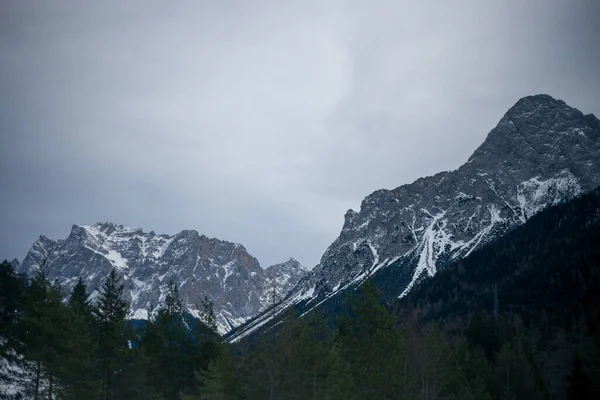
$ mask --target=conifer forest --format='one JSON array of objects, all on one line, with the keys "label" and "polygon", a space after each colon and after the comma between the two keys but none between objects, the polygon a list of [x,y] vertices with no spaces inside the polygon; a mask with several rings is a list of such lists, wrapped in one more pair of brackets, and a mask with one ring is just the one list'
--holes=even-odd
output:
[{"label": "conifer forest", "polygon": [[148,321],[128,320],[128,304],[123,299],[123,285],[116,270],[111,271],[97,297],[89,299],[89,290],[80,279],[69,294],[62,291],[60,282],[49,282],[43,267],[32,278],[17,274],[8,261],[0,265],[1,385],[20,389],[6,398],[29,399],[146,399],[151,400],[242,399],[600,399],[600,189],[562,205],[551,206],[505,236],[453,264],[414,289],[409,296],[391,302],[382,300],[377,281],[371,278],[350,293],[337,313],[322,307],[300,317],[293,308],[274,327],[232,345],[218,334],[211,299],[202,301],[200,318],[195,318],[184,311],[176,282],[171,281],[163,304],[150,312]]}]

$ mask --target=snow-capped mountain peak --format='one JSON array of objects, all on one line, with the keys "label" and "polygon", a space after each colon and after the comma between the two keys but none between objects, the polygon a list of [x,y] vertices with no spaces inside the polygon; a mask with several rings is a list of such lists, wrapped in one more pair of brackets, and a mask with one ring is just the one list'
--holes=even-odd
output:
[{"label": "snow-capped mountain peak", "polygon": [[344,223],[339,236],[324,253],[319,264],[305,276],[280,305],[237,331],[229,340],[235,341],[267,325],[270,320],[294,304],[306,312],[351,287],[356,287],[371,274],[381,282],[384,295],[392,298],[404,296],[420,281],[434,274],[449,262],[463,257],[522,223],[546,206],[568,200],[580,193],[595,189],[600,183],[600,121],[593,115],[586,115],[549,95],[536,95],[523,98],[510,108],[467,162],[454,171],[445,171],[390,190],[384,189],[376,191],[364,199],[359,212],[350,210],[345,214]]},{"label": "snow-capped mountain peak", "polygon": [[251,318],[270,305],[269,293],[274,292],[283,298],[305,273],[305,269],[296,260],[290,260],[264,270],[242,245],[208,237],[193,230],[186,230],[174,235],[158,235],[153,231],[146,233],[142,229],[105,222],[90,225],[73,225],[68,238],[61,240],[54,240],[41,236],[34,244],[20,267],[21,271],[30,273],[45,260],[49,278],[60,280],[65,290],[69,292],[80,276],[85,280],[93,300],[111,268],[116,268],[123,279],[125,286],[125,295],[131,303],[131,318],[147,319],[148,308],[159,306],[164,300],[167,283],[171,279],[178,283],[183,301],[190,314],[197,315],[202,298],[206,295],[213,301],[218,322],[219,332],[224,333]]}]

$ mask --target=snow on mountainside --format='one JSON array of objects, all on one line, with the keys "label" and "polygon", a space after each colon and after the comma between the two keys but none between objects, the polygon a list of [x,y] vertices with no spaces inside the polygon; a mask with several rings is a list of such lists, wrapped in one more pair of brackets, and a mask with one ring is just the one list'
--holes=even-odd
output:
[{"label": "snow on mountainside", "polygon": [[383,294],[389,298],[405,296],[417,282],[434,274],[448,262],[464,257],[477,248],[521,224],[544,207],[564,201],[600,185],[600,122],[594,115],[586,115],[547,95],[536,95],[520,99],[504,116],[466,163],[456,170],[420,179],[392,190],[378,190],[365,198],[358,213],[352,210],[347,211],[340,236],[326,250],[319,264],[302,279],[283,302],[233,333],[229,340],[234,342],[268,325],[270,320],[294,304],[306,313],[346,289],[358,285],[369,275],[375,276],[382,285]]},{"label": "snow on mountainside", "polygon": [[[17,353],[14,349],[8,347],[5,338],[0,337],[0,346],[3,350],[3,355],[0,359],[0,399],[9,400],[33,399],[33,383],[35,380],[36,372],[35,363],[31,361],[27,361],[22,354]],[[47,392],[49,387],[48,376],[45,370],[41,370],[39,391],[45,399],[49,397]],[[56,397],[52,396],[53,400]]]},{"label": "snow on mountainside", "polygon": [[98,223],[93,225],[73,226],[70,235],[64,240],[53,240],[42,236],[35,242],[19,268],[21,272],[30,273],[45,260],[47,264],[48,275],[51,280],[60,279],[65,290],[70,291],[80,275],[84,280],[93,299],[98,295],[98,291],[109,271],[114,267],[124,279],[126,297],[131,303],[131,318],[146,319],[149,307],[160,305],[164,300],[167,283],[172,279],[180,285],[180,291],[184,304],[190,313],[197,316],[202,298],[206,295],[213,301],[220,333],[225,333],[256,315],[271,304],[271,292],[283,297],[299,280],[307,272],[301,264],[292,259],[264,270],[242,245],[209,238],[192,230],[186,230],[172,236],[144,232],[139,228],[132,228],[111,223]]},{"label": "snow on mountainside", "polygon": [[292,258],[290,258],[282,263],[273,265],[267,268],[264,275],[263,286],[261,301],[262,304],[271,305],[282,300],[287,294],[300,280],[308,271],[296,260]]}]

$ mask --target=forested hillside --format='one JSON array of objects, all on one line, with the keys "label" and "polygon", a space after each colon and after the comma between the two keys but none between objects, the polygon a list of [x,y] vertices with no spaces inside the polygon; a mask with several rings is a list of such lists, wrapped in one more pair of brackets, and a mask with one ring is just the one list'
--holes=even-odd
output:
[{"label": "forested hillside", "polygon": [[123,298],[123,287],[114,268],[108,277],[95,304],[89,302],[85,284],[81,280],[75,285],[66,303],[59,282],[48,281],[43,268],[31,279],[15,273],[11,264],[5,262],[0,265],[0,323],[1,331],[0,398],[15,399],[174,399],[183,394],[194,395],[199,393],[195,373],[207,371],[210,363],[226,350],[221,346],[211,302],[206,298],[202,305],[202,321],[195,320],[184,312],[176,283],[169,282],[164,307],[150,313],[151,317],[142,327],[135,328],[131,321],[126,319],[130,306]]},{"label": "forested hillside", "polygon": [[353,291],[335,316],[310,313],[300,318],[293,310],[273,328],[253,340],[233,345],[222,344],[215,330],[216,324],[209,298],[198,307],[204,311],[200,322],[193,319],[182,308],[177,282],[169,283],[165,306],[153,312],[148,324],[135,329],[125,317],[128,306],[122,299],[123,286],[114,270],[103,288],[98,303],[89,304],[84,283],[77,283],[66,304],[62,302],[61,284],[49,282],[42,269],[32,280],[16,274],[10,262],[1,264],[2,394],[5,398],[110,399],[509,399],[600,399],[600,189],[566,203],[545,209],[525,224],[417,285],[409,296],[385,305],[375,279],[370,279]]},{"label": "forested hillside", "polygon": [[440,272],[431,280],[418,286],[408,297],[397,302],[393,310],[400,321],[415,318],[423,322],[435,321],[454,342],[465,341],[484,350],[490,360],[495,360],[504,345],[519,345],[527,356],[531,370],[552,398],[565,398],[571,389],[572,398],[586,398],[586,393],[594,398],[600,397],[600,188],[567,203],[548,208],[505,236]]}]

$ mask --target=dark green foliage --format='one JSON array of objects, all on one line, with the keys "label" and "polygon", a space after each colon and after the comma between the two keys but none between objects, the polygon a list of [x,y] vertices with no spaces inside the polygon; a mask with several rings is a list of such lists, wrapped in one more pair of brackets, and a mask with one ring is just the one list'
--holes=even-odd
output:
[{"label": "dark green foliage", "polygon": [[4,337],[9,335],[8,330],[12,327],[13,323],[23,309],[25,298],[25,277],[16,274],[11,263],[5,260],[0,265],[0,334]]},{"label": "dark green foliage", "polygon": [[69,303],[69,308],[74,314],[82,316],[90,316],[92,309],[88,297],[87,288],[85,284],[81,278],[79,278],[70,295],[68,305]]},{"label": "dark green foliage", "polygon": [[[238,376],[228,373],[235,364],[234,358],[222,357],[228,350],[224,348],[216,331],[216,322],[211,301],[207,297],[203,300],[201,315],[203,323],[184,313],[176,282],[170,282],[164,306],[155,313],[142,332],[136,333],[127,317],[129,306],[123,299],[123,288],[116,271],[112,270],[102,288],[95,304],[90,304],[85,284],[80,279],[69,294],[67,303],[58,283],[49,282],[42,267],[31,280],[15,274],[11,264],[3,262],[0,266],[0,309],[2,313],[2,329],[0,339],[2,358],[31,370],[22,395],[35,399],[47,398],[74,399],[178,399],[185,394],[194,396],[220,387],[214,383],[222,381],[226,393],[239,393],[232,391],[232,378]],[[0,383],[6,385],[13,383],[3,368]],[[202,376],[201,386],[207,386],[206,390],[199,388],[195,375]]]},{"label": "dark green foliage", "polygon": [[176,282],[169,282],[165,303],[136,334],[126,317],[128,309],[116,271],[112,270],[95,305],[89,304],[85,285],[79,280],[65,304],[58,284],[48,282],[42,268],[30,281],[15,274],[9,263],[0,264],[0,315],[3,357],[10,357],[10,349],[18,349],[35,368],[26,395],[38,399],[52,394],[67,399],[241,399],[452,399],[475,400],[534,399],[600,399],[600,190],[568,203],[547,209],[521,227],[418,285],[408,297],[391,304],[384,304],[376,282],[370,279],[346,296],[347,303],[332,304],[327,310],[341,312],[336,322],[315,312],[299,316],[293,309],[255,342],[235,345],[224,345],[217,333],[213,305],[206,297],[200,306],[199,321],[184,312]]},{"label": "dark green foliage", "polygon": [[247,399],[350,399],[355,396],[352,372],[343,356],[340,345],[323,318],[317,315],[312,316],[307,320],[299,319],[292,308],[278,331],[271,331],[266,334],[260,344],[241,358],[238,373],[243,383],[243,393]]},{"label": "dark green foliage", "polygon": [[165,399],[179,399],[180,393],[185,392],[187,388],[191,386],[194,378],[193,347],[192,339],[184,317],[182,304],[179,298],[178,287],[174,282],[170,280],[165,301],[165,307],[161,308],[151,317],[142,333],[139,347],[148,358],[148,373],[149,380],[155,391]]},{"label": "dark green foliage", "polygon": [[495,353],[499,350],[498,324],[491,316],[480,309],[477,309],[472,316],[466,329],[465,333],[465,337],[468,343],[473,347],[478,347],[482,349],[488,358],[492,358]]},{"label": "dark green foliage", "polygon": [[181,396],[183,400],[209,399],[212,400],[228,400],[241,399],[243,395],[240,377],[237,370],[236,361],[225,346],[221,346],[218,356],[210,363],[208,370],[198,370],[195,374],[198,387],[197,394]]},{"label": "dark green foliage", "polygon": [[97,307],[93,309],[95,318],[97,332],[100,388],[100,400],[122,398],[121,394],[127,385],[126,375],[128,362],[129,342],[134,339],[133,331],[126,318],[129,306],[122,298],[124,285],[119,282],[116,270],[112,269],[100,292]]},{"label": "dark green foliage", "polygon": [[[19,348],[27,359],[35,362],[35,376],[28,391],[30,396],[38,400],[43,394],[50,399],[56,392],[56,375],[60,372],[59,361],[59,355],[64,352],[65,344],[63,333],[67,326],[67,316],[65,308],[62,303],[62,294],[57,284],[52,284],[47,280],[44,268],[40,268],[31,281],[26,293],[26,299],[22,318],[19,319],[17,327],[21,344]],[[42,380],[45,375],[47,382],[47,387],[42,389]]]},{"label": "dark green foliage", "polygon": [[[564,398],[568,391],[580,397],[589,389],[588,383],[600,381],[600,370],[592,366],[600,364],[600,356],[594,351],[600,332],[600,188],[568,203],[548,208],[502,238],[441,271],[434,277],[415,287],[409,295],[394,306],[396,315],[403,320],[417,313],[422,321],[437,321],[454,341],[466,340],[472,351],[478,348],[495,371],[493,376],[485,378],[489,393],[495,398],[520,398],[526,395],[530,398]],[[586,360],[576,357],[573,349],[582,347],[582,343],[586,343]]]},{"label": "dark green foliage", "polygon": [[200,319],[191,324],[193,340],[195,345],[195,349],[193,362],[195,370],[208,370],[210,363],[218,357],[221,352],[220,343],[222,339],[217,332],[217,325],[212,302],[208,297],[204,297],[200,310]]},{"label": "dark green foliage", "polygon": [[63,398],[68,399],[97,398],[99,394],[99,382],[96,369],[97,363],[98,342],[94,330],[94,323],[91,312],[91,307],[87,299],[87,291],[84,283],[79,279],[71,294],[68,305],[65,311],[68,321],[63,332],[64,342],[64,347],[57,357],[57,373],[63,387]]},{"label": "dark green foliage", "polygon": [[[319,349],[318,363],[327,364],[323,376],[328,388],[340,388],[338,392],[309,392],[310,382],[311,348],[315,342],[314,326],[291,314],[262,336],[261,343],[240,353],[246,398],[291,398],[510,399],[581,398],[600,398],[600,356],[597,350],[600,342],[600,190],[568,203],[547,209],[516,230],[425,281],[406,298],[393,305],[395,318],[382,303],[375,285],[368,281],[354,293],[327,345]],[[289,375],[297,378],[292,384]]]},{"label": "dark green foliage", "polygon": [[[15,330],[15,323],[22,314],[24,308],[25,296],[25,277],[16,274],[12,264],[5,260],[0,265],[0,359],[5,359],[12,363],[16,362],[15,356],[12,350],[18,342],[18,336]],[[0,386],[7,386],[12,383],[11,378],[2,370],[0,370]]]},{"label": "dark green foliage", "polygon": [[349,305],[349,316],[343,318],[339,325],[341,348],[344,356],[353,372],[358,398],[393,399],[401,390],[401,386],[403,381],[405,348],[401,332],[395,328],[396,320],[380,301],[380,292],[371,280],[367,280],[360,288],[359,293]]},{"label": "dark green foliage", "polygon": [[517,311],[525,319],[542,317],[541,309],[553,313],[554,322],[566,325],[574,323],[580,314],[571,312],[579,304],[589,320],[597,319],[600,302],[600,221],[598,217],[600,205],[600,188],[568,203],[548,208],[505,236],[438,272],[435,277],[414,288],[405,301],[398,302],[399,313],[418,309],[423,319],[439,319],[451,324],[454,317],[464,317],[478,309],[483,309],[491,314],[494,309],[495,299],[497,293],[499,315]]},{"label": "dark green foliage", "polygon": [[569,378],[569,382],[567,396],[567,400],[576,399],[597,399],[600,395],[600,360],[598,344],[591,340],[587,340],[581,343],[573,359],[572,368]]},{"label": "dark green foliage", "polygon": [[[194,398],[209,391],[216,393],[221,386],[221,380],[228,382],[227,368],[228,364],[225,359],[221,360],[221,355],[224,354],[220,340],[216,332],[216,319],[214,315],[212,302],[206,297],[203,302],[200,321],[191,318],[184,310],[179,296],[178,285],[170,280],[165,300],[165,305],[152,314],[141,334],[137,347],[146,359],[145,372],[152,390],[162,399]],[[198,388],[198,379],[202,385],[210,386],[210,389]],[[231,389],[227,383],[227,390]]]}]

